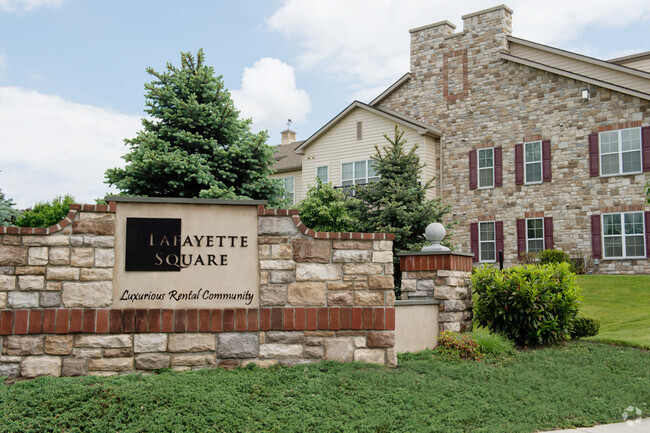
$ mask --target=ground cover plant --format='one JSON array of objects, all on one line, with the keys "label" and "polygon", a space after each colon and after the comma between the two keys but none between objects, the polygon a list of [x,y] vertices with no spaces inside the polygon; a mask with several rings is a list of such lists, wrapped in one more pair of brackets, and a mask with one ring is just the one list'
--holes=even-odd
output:
[{"label": "ground cover plant", "polygon": [[57,431],[135,432],[144,431],[177,432],[215,431],[220,432],[464,432],[528,432],[618,422],[625,408],[632,405],[650,414],[650,375],[648,352],[637,349],[576,341],[540,350],[527,350],[505,359],[476,361],[448,359],[430,351],[400,356],[400,367],[393,369],[363,364],[324,363],[286,368],[223,370],[219,369],[180,373],[166,371],[156,375],[133,375],[110,378],[45,378],[0,385],[0,432]]},{"label": "ground cover plant", "polygon": [[580,293],[583,298],[579,314],[598,319],[601,324],[598,335],[589,338],[590,340],[618,344],[627,345],[650,349],[650,287],[650,275],[589,275],[577,277],[577,284],[580,288]]}]

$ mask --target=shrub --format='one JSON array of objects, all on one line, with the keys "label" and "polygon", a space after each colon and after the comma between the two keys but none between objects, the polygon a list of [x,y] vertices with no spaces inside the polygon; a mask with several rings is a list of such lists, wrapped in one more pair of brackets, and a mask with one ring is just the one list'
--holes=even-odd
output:
[{"label": "shrub", "polygon": [[486,355],[500,357],[498,356],[510,355],[514,353],[514,342],[499,334],[491,333],[484,328],[480,328],[476,327],[471,334],[473,339],[477,342],[480,352]]},{"label": "shrub", "polygon": [[524,265],[533,264],[537,264],[539,261],[539,253],[535,252],[523,252],[518,255],[518,262],[524,264]]},{"label": "shrub", "polygon": [[579,275],[591,274],[596,268],[596,264],[595,264],[592,256],[580,250],[576,250],[571,252],[571,263],[573,268],[573,272]]},{"label": "shrub", "polygon": [[438,338],[438,346],[437,350],[441,353],[445,354],[453,358],[462,359],[479,360],[484,357],[484,354],[479,351],[479,346],[475,340],[470,336],[447,331],[443,331]]},{"label": "shrub", "polygon": [[51,202],[39,202],[31,209],[25,211],[21,217],[16,220],[16,226],[21,227],[47,227],[60,223],[67,215],[71,205],[75,200],[71,195],[67,194],[64,196],[55,197]]},{"label": "shrub", "polygon": [[578,338],[589,337],[597,335],[599,331],[600,325],[600,321],[597,319],[586,317],[581,316],[577,316],[573,321],[570,333],[572,338],[576,339]]},{"label": "shrub", "polygon": [[299,203],[297,207],[300,211],[300,217],[302,222],[308,227],[316,231],[333,232],[346,232],[355,231],[355,220],[348,214],[348,207],[345,195],[342,190],[336,189],[329,183],[323,184],[320,179],[317,179],[317,184],[311,187],[308,191],[305,198]]},{"label": "shrub", "polygon": [[545,250],[539,253],[539,264],[541,265],[557,263],[571,263],[571,258],[570,260],[569,254],[561,250]]},{"label": "shrub", "polygon": [[567,263],[543,265],[529,265],[510,268],[502,271],[487,267],[479,268],[472,276],[473,290],[477,296],[474,309],[475,322],[481,326],[487,327],[491,332],[502,334],[519,345],[538,345],[549,344],[565,339],[569,333],[571,325],[578,311],[578,289],[575,283],[575,277]]}]

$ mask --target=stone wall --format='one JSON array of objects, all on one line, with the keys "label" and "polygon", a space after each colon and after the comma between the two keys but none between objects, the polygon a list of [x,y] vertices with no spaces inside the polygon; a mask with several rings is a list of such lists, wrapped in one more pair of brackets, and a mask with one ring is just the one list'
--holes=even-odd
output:
[{"label": "stone wall", "polygon": [[[509,50],[506,36],[511,35],[512,11],[501,6],[464,17],[464,30],[454,33],[454,26],[445,21],[411,31],[411,79],[381,102],[380,106],[405,114],[442,130],[441,150],[444,163],[442,196],[444,201],[454,205],[452,218],[461,223],[454,231],[453,243],[465,251],[470,251],[470,224],[480,221],[503,221],[505,264],[510,265],[517,261],[517,240],[516,219],[523,219],[528,212],[554,218],[554,247],[569,252],[592,253],[590,217],[612,207],[621,210],[628,206],[639,206],[646,211],[644,185],[649,179],[647,173],[606,177],[590,177],[588,135],[609,129],[650,125],[650,101],[501,59],[498,53]],[[534,185],[515,185],[515,144],[533,140],[551,140],[552,181]],[[468,151],[491,146],[503,148],[503,186],[489,189],[470,189]],[[650,259],[637,260],[601,260],[600,271],[612,273],[650,273]],[[590,89],[591,100],[582,101],[581,89]]]},{"label": "stone wall", "polygon": [[260,308],[204,309],[113,309],[113,284],[115,213],[117,203],[106,205],[72,205],[67,219],[48,229],[0,227],[0,376],[38,376],[113,375],[167,368],[182,370],[219,366],[232,367],[253,363],[262,366],[278,364],[289,365],[325,360],[370,362],[395,366],[394,335],[395,319],[392,268],[392,234],[334,233],[315,232],[302,224],[295,211],[258,208],[260,291]]}]

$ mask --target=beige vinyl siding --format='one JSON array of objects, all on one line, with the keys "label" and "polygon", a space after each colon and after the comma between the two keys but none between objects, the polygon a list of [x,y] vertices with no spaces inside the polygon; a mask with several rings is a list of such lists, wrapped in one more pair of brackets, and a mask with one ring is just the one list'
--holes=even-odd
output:
[{"label": "beige vinyl siding", "polygon": [[510,53],[511,55],[556,68],[631,89],[641,92],[650,93],[650,82],[647,78],[587,62],[581,60],[521,44],[514,42],[510,42]]},{"label": "beige vinyl siding", "polygon": [[[343,163],[360,161],[370,159],[376,153],[375,144],[381,148],[389,144],[383,135],[387,134],[391,139],[394,135],[395,122],[384,117],[358,107],[352,111],[306,149],[303,158],[303,181],[302,190],[305,191],[316,182],[316,168],[320,166],[328,166],[329,172],[329,181],[335,186],[341,186],[341,167]],[[434,139],[428,139],[431,143],[425,142],[425,137],[409,126],[398,124],[399,128],[405,131],[404,137],[407,141],[407,151],[414,144],[418,144],[419,148],[417,152],[422,162],[427,164],[425,174],[429,177],[435,174],[435,162],[430,165],[429,160],[435,161],[435,147],[431,145]],[[357,140],[357,122],[361,122],[362,128],[361,140]],[[430,191],[431,198],[435,197],[435,191]]]},{"label": "beige vinyl siding", "polygon": [[632,68],[650,73],[650,58],[646,59],[631,61],[629,61],[618,63],[623,66]]},{"label": "beige vinyl siding", "polygon": [[294,178],[294,205],[304,198],[303,182],[302,177],[302,171],[298,170],[294,171],[290,171],[272,174],[269,178],[276,179],[280,179],[293,176]]}]

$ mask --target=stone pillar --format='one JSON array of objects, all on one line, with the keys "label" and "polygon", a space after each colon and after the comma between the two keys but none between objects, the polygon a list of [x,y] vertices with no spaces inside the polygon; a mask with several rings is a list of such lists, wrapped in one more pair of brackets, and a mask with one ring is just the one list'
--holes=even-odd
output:
[{"label": "stone pillar", "polygon": [[431,299],[440,301],[438,319],[439,331],[465,332],[472,329],[472,295],[470,281],[470,276],[472,268],[472,254],[453,252],[408,252],[396,254],[400,257],[400,268],[402,272],[402,281],[401,286],[402,300]]}]

